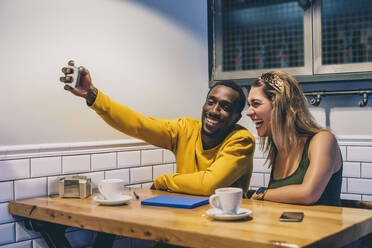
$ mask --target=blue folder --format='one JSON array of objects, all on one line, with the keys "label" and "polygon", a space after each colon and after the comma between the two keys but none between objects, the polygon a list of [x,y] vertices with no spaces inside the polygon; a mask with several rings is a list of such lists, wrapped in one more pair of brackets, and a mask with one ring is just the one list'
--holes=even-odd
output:
[{"label": "blue folder", "polygon": [[161,195],[143,200],[142,199],[141,204],[144,205],[160,206],[167,207],[184,208],[191,209],[200,206],[205,205],[209,203],[209,198],[186,197],[179,196],[165,195],[164,195]]}]

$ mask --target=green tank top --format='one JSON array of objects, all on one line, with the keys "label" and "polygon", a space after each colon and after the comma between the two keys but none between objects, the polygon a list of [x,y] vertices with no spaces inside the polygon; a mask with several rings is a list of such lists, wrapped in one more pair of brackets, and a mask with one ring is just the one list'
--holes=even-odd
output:
[{"label": "green tank top", "polygon": [[[288,185],[298,184],[302,183],[307,170],[310,163],[308,156],[308,149],[310,141],[313,136],[312,136],[307,139],[302,155],[301,160],[297,169],[294,173],[287,177],[282,179],[276,180],[273,178],[275,167],[274,165],[271,170],[270,181],[268,187],[272,189]],[[340,197],[341,192],[342,176],[342,164],[341,167],[337,172],[333,174],[324,191],[320,198],[314,205],[319,205],[340,206],[341,202]]]}]

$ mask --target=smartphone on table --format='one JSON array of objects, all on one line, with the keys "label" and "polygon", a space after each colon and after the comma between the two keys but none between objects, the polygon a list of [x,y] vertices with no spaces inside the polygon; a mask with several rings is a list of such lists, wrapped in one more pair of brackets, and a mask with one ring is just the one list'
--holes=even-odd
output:
[{"label": "smartphone on table", "polygon": [[302,221],[304,217],[304,213],[302,212],[283,212],[281,215],[279,220],[285,222],[302,222]]}]

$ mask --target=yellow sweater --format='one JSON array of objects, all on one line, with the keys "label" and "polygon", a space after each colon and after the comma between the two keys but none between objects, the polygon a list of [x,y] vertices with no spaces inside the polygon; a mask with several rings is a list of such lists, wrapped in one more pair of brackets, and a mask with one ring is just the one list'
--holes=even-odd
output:
[{"label": "yellow sweater", "polygon": [[232,186],[243,188],[243,192],[247,192],[252,172],[255,141],[253,135],[247,130],[239,125],[235,125],[233,130],[219,146],[204,151],[201,139],[201,121],[186,117],[174,120],[158,119],[144,116],[123,105],[112,100],[99,90],[94,104],[90,107],[99,115],[112,127],[130,136],[141,139],[153,145],[170,150],[175,154],[177,166],[177,173],[171,174],[167,174],[157,177],[154,181],[154,187],[157,189],[168,189],[172,191],[198,195],[209,195],[213,194],[216,188]]}]

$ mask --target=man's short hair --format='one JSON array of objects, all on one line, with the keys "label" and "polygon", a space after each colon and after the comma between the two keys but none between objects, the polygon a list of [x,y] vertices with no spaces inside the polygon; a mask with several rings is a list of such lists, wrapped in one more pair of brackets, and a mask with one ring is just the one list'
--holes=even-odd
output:
[{"label": "man's short hair", "polygon": [[241,87],[234,82],[232,81],[218,81],[220,82],[216,82],[209,90],[207,96],[208,96],[211,90],[215,87],[219,85],[222,85],[231,88],[239,93],[239,98],[237,99],[236,112],[240,114],[243,110],[245,106],[246,102],[246,97]]}]

